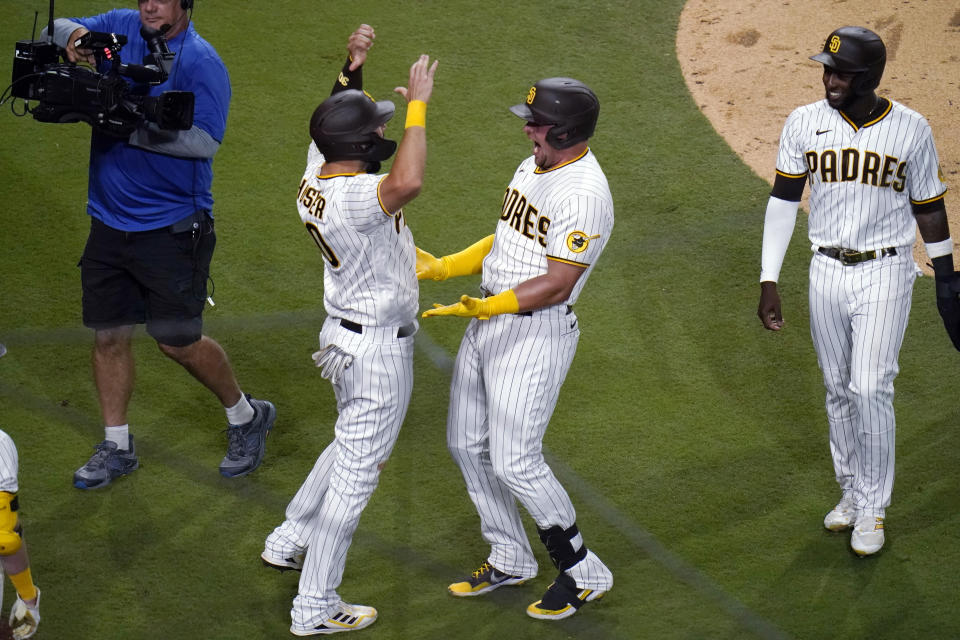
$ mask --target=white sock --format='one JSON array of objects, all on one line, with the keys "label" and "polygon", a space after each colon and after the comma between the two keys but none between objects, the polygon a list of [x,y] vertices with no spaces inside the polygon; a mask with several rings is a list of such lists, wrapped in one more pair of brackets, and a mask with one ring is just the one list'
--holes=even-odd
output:
[{"label": "white sock", "polygon": [[252,406],[245,395],[241,394],[240,401],[231,407],[225,407],[228,423],[232,425],[242,425],[250,422],[254,418],[255,412]]},{"label": "white sock", "polygon": [[120,450],[129,450],[129,425],[127,424],[117,426],[105,426],[105,439],[112,442],[115,442]]}]

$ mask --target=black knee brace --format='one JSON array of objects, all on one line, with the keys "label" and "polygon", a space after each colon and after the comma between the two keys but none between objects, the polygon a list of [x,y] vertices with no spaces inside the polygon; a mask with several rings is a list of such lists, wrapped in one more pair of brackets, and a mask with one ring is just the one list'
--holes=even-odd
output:
[{"label": "black knee brace", "polygon": [[586,545],[581,545],[579,549],[574,549],[571,541],[580,534],[575,523],[565,530],[558,525],[545,529],[538,528],[539,537],[545,546],[554,565],[561,571],[565,571],[585,558],[587,553]]}]

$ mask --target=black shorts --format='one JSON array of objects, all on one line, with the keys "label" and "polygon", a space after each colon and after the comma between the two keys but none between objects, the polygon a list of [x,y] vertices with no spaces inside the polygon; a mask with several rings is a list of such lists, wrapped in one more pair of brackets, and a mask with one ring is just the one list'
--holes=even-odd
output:
[{"label": "black shorts", "polygon": [[83,324],[94,329],[105,329],[128,325],[145,323],[147,332],[160,343],[172,346],[186,346],[200,339],[202,332],[202,313],[207,296],[207,283],[209,268],[216,242],[213,220],[207,213],[201,213],[173,226],[150,231],[127,232],[114,229],[91,217],[91,228],[80,264],[81,270]]}]

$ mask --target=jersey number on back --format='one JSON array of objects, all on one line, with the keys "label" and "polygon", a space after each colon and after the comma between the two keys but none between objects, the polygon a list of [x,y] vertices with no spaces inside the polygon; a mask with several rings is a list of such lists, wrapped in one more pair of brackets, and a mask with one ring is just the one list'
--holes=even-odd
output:
[{"label": "jersey number on back", "polygon": [[320,250],[323,256],[332,268],[338,269],[341,263],[333,250],[325,240],[322,235],[318,227],[311,220],[304,223],[307,230]]}]

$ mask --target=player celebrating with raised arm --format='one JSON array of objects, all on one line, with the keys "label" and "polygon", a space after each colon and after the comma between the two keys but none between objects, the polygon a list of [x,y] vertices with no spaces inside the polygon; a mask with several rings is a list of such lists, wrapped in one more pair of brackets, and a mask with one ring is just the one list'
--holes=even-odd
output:
[{"label": "player celebrating with raised arm", "polygon": [[[385,125],[395,112],[390,101],[376,102],[361,90],[361,67],[376,35],[370,25],[362,25],[349,37],[349,57],[334,87],[334,93],[317,107],[310,120],[311,143],[297,202],[300,217],[324,259],[323,299],[327,316],[319,336],[321,349],[313,355],[322,376],[332,383],[339,413],[333,442],[322,452],[310,474],[287,507],[285,521],[266,538],[262,560],[278,569],[302,569],[298,596],[293,600],[291,633],[300,637],[361,629],[376,621],[376,608],[345,603],[336,592],[343,575],[346,555],[361,514],[377,484],[380,470],[392,451],[409,404],[413,377],[413,336],[417,329],[418,289],[415,245],[401,208],[418,196],[423,182],[426,159],[425,116],[437,65],[424,54],[410,68],[409,85],[395,90],[407,99],[406,127],[400,145],[383,137]],[[390,174],[376,175],[380,164],[397,152]]]},{"label": "player celebrating with raised arm", "polygon": [[534,84],[524,103],[510,108],[513,113],[526,121],[523,131],[533,143],[533,155],[521,163],[507,188],[495,233],[461,252],[438,259],[418,249],[417,277],[437,280],[482,272],[482,299],[464,295],[458,303],[429,310],[423,316],[451,315],[472,317],[459,350],[452,379],[447,431],[448,448],[463,474],[469,494],[480,515],[483,538],[491,545],[491,554],[470,577],[447,588],[453,596],[475,596],[506,585],[520,584],[537,575],[537,563],[524,531],[516,501],[520,501],[535,520],[541,538],[560,573],[541,599],[526,608],[531,617],[552,620],[572,616],[584,603],[599,598],[613,586],[612,572],[583,543],[572,502],[544,459],[541,444],[581,333],[572,307],[609,238],[614,222],[612,199],[606,179],[587,142],[594,132],[599,110],[599,99],[585,84],[569,78],[547,78]]},{"label": "player celebrating with raised arm", "polygon": [[784,326],[776,283],[794,227],[805,182],[810,184],[809,238],[812,244],[809,296],[811,333],[825,385],[830,448],[842,499],[823,519],[826,529],[840,531],[853,527],[850,546],[859,555],[875,554],[884,544],[884,521],[894,482],[895,425],[892,384],[899,370],[898,356],[905,333],[917,270],[911,251],[918,226],[937,275],[938,307],[956,345],[960,308],[950,284],[956,282],[944,199],[945,189],[929,124],[918,112],[876,94],[887,57],[879,35],[863,27],[841,27],[828,36],[822,52],[810,58],[823,64],[825,99],[793,110],[787,120],[780,139],[775,180],[765,215],[762,252],[761,291],[758,314],[766,329],[778,331]]}]

